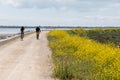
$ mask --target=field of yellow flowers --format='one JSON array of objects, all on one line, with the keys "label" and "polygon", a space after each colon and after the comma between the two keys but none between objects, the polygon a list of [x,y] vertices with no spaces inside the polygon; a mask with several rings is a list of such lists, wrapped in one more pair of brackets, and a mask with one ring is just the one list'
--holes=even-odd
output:
[{"label": "field of yellow flowers", "polygon": [[[54,74],[53,72],[54,77],[58,78],[62,80],[120,80],[120,48],[106,44],[102,44],[93,40],[92,40],[87,37],[81,37],[78,35],[71,35],[67,32],[69,31],[59,30],[56,30],[49,32],[47,35],[49,41],[49,45],[52,51],[53,64],[53,68]],[[81,31],[81,33],[84,33],[84,31]]]},{"label": "field of yellow flowers", "polygon": [[101,43],[111,43],[117,45],[119,48],[120,46],[120,28],[112,29],[105,29],[98,28],[94,29],[87,30],[81,29],[77,29],[69,30],[68,32],[72,35],[78,35],[83,37],[87,37],[93,40],[95,40]]}]

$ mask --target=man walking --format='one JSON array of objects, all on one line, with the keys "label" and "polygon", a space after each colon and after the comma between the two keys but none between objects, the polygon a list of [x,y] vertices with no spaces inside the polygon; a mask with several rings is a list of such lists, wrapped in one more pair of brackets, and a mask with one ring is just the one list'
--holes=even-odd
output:
[{"label": "man walking", "polygon": [[39,35],[41,31],[39,27],[36,27],[36,39],[38,40],[39,39]]}]

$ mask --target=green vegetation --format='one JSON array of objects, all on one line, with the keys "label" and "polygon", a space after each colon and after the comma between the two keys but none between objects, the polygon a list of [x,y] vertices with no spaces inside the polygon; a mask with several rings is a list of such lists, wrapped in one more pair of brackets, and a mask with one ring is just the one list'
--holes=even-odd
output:
[{"label": "green vegetation", "polygon": [[[60,78],[62,80],[120,80],[120,65],[119,67],[120,61],[120,49],[115,46],[113,46],[106,44],[102,44],[96,41],[92,40],[88,38],[88,33],[90,33],[89,31],[81,30],[82,29],[78,30],[66,31],[58,30],[52,31],[49,33],[48,34],[49,45],[53,53],[52,52],[53,64],[54,62],[53,67],[54,74],[53,72],[54,77]],[[82,36],[84,37],[81,37]]]},{"label": "green vegetation", "polygon": [[87,37],[91,39],[95,40],[102,43],[109,43],[114,44],[120,47],[120,29],[100,29],[86,30],[80,29],[77,29],[68,31],[71,35],[78,35],[83,37]]}]

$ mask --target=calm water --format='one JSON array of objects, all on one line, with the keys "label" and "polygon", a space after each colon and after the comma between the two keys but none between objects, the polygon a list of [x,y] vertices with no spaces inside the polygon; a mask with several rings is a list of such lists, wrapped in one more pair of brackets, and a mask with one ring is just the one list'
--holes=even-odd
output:
[{"label": "calm water", "polygon": [[[0,28],[0,34],[15,34],[20,33],[20,29],[18,28]],[[34,31],[34,29],[28,28],[30,29],[25,29],[25,31]]]},{"label": "calm water", "polygon": [[[0,28],[0,34],[15,34],[20,33],[20,28]],[[73,28],[41,28],[42,31],[47,31],[59,29],[57,30],[71,30]],[[35,28],[25,28],[25,31],[35,31]],[[86,30],[92,29],[90,28],[86,28]]]},{"label": "calm water", "polygon": [[[20,28],[0,28],[0,34],[15,34],[20,33]],[[25,28],[25,31],[35,31],[35,28]],[[54,28],[49,29],[48,27],[48,29],[44,28],[41,28],[42,31],[45,31],[43,30],[47,31],[54,30]],[[64,28],[64,30],[70,30],[68,28]],[[62,29],[60,28],[56,28],[60,30]]]}]

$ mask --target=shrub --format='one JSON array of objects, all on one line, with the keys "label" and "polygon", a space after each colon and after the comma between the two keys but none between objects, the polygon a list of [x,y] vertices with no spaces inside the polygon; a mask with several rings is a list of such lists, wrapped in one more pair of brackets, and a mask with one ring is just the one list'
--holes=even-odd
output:
[{"label": "shrub", "polygon": [[54,76],[59,78],[63,80],[120,80],[120,65],[119,67],[120,61],[120,49],[116,47],[112,47],[112,46],[106,44],[102,44],[98,42],[91,40],[85,37],[75,36],[77,35],[72,35],[72,36],[67,33],[67,31],[53,31],[48,34],[48,37],[52,37],[51,38],[55,37],[53,41],[53,39],[49,39],[50,41],[50,46],[53,53],[52,55],[54,66],[53,64],[54,72]]}]

